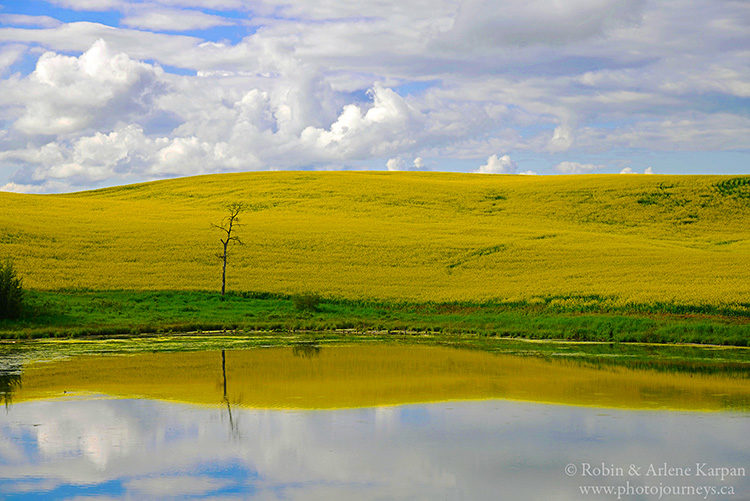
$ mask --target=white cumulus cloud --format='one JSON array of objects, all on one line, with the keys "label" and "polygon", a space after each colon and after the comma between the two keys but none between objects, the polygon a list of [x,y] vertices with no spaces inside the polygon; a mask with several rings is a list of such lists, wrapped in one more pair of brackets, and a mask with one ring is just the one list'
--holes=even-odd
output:
[{"label": "white cumulus cloud", "polygon": [[400,171],[405,170],[406,164],[402,158],[391,158],[387,160],[386,165],[388,171]]},{"label": "white cumulus cloud", "polygon": [[160,68],[130,59],[126,54],[113,52],[103,40],[99,40],[78,58],[47,52],[40,57],[35,70],[26,80],[24,87],[18,91],[25,108],[24,114],[13,125],[26,134],[61,134],[79,131],[87,128],[110,124],[123,120],[131,114],[145,114],[159,88],[158,79],[162,72]]},{"label": "white cumulus cloud", "polygon": [[495,153],[487,159],[487,163],[479,167],[475,172],[485,174],[511,174],[516,172],[516,165],[508,154],[499,157]]},{"label": "white cumulus cloud", "polygon": [[589,173],[607,168],[603,165],[589,164],[580,163],[576,162],[565,161],[556,165],[555,169],[560,172],[564,174],[582,174]]},{"label": "white cumulus cloud", "polygon": [[[620,174],[637,174],[636,170],[635,172],[631,167],[624,167],[620,172]],[[654,174],[653,169],[652,167],[647,167],[646,169],[645,167],[643,174],[647,175],[651,175]]]},{"label": "white cumulus cloud", "polygon": [[392,171],[418,170],[422,170],[426,167],[426,163],[422,157],[415,157],[411,163],[411,165],[403,158],[399,156],[387,160],[386,165],[387,170]]},{"label": "white cumulus cloud", "polygon": [[417,110],[410,106],[404,99],[391,89],[376,85],[371,92],[373,103],[366,111],[356,104],[346,105],[334,123],[327,129],[309,126],[302,131],[301,140],[303,144],[317,151],[320,156],[332,160],[348,158],[360,158],[390,154],[414,143],[419,132],[421,119]]},{"label": "white cumulus cloud", "polygon": [[572,145],[574,140],[572,128],[568,125],[562,125],[554,128],[553,134],[548,143],[547,149],[552,152],[559,152],[568,150]]},{"label": "white cumulus cloud", "polygon": [[40,193],[44,192],[46,187],[41,185],[25,184],[20,184],[13,182],[9,182],[0,187],[0,191],[8,192],[23,193]]}]

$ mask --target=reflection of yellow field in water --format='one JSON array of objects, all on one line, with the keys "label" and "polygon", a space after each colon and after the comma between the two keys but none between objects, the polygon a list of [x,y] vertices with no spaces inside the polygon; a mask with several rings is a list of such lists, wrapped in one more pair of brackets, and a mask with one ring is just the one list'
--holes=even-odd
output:
[{"label": "reflection of yellow field in water", "polygon": [[[747,379],[722,375],[703,375],[633,370],[621,367],[594,368],[570,361],[501,355],[441,347],[360,345],[294,352],[290,347],[226,352],[227,397],[230,403],[244,407],[314,409],[375,406],[437,401],[499,398],[576,405],[642,409],[743,410],[750,408],[750,384]],[[66,360],[32,364],[23,371],[21,387],[13,397],[13,402],[59,397],[66,392],[91,392],[126,398],[135,397],[202,404],[222,404],[224,383],[221,352],[147,353],[129,356],[83,356]]]}]

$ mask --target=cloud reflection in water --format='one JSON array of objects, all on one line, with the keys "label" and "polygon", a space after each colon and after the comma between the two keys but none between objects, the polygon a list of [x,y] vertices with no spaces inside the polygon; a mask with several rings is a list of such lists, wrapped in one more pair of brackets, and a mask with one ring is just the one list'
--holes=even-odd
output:
[{"label": "cloud reflection in water", "polygon": [[[609,410],[495,400],[336,410],[299,411],[232,409],[236,431],[231,429],[226,408],[128,399],[67,399],[16,403],[0,416],[0,492],[8,499],[32,497],[112,496],[145,499],[199,496],[310,499],[459,499],[578,499],[581,479],[566,477],[563,470],[567,463],[649,464],[667,462],[680,465],[703,461],[718,465],[748,465],[749,443],[746,415],[734,413],[695,413]],[[725,481],[740,493],[750,488],[747,477]]]}]

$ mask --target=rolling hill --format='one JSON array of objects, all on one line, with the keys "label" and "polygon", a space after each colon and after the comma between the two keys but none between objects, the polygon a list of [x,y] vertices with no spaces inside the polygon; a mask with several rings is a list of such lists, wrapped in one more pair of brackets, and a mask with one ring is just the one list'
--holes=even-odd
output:
[{"label": "rolling hill", "polygon": [[594,300],[616,303],[672,303],[746,306],[750,295],[750,177],[626,175],[555,176],[507,176],[439,173],[341,172],[266,172],[197,176],[67,194],[43,195],[0,193],[0,256],[14,259],[27,287],[43,290],[67,288],[149,290],[218,290],[220,285],[219,234],[211,225],[224,217],[224,204],[239,201],[250,205],[237,232],[246,245],[231,247],[227,289],[298,294],[310,292],[338,298],[418,301],[551,300],[561,302]]}]

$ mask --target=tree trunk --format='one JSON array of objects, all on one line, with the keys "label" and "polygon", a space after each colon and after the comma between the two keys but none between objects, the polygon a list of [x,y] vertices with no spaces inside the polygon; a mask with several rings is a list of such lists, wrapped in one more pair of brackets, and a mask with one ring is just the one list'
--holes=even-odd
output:
[{"label": "tree trunk", "polygon": [[225,284],[226,272],[227,256],[227,252],[228,240],[224,244],[223,260],[222,281],[221,294],[222,298],[224,297],[225,293]]}]

